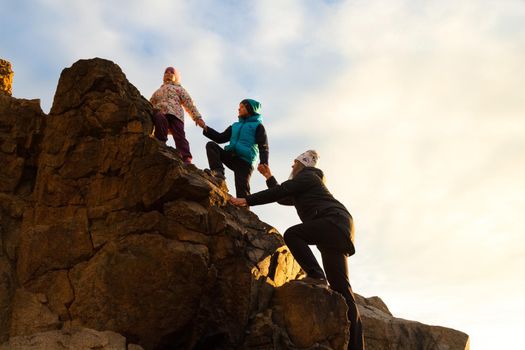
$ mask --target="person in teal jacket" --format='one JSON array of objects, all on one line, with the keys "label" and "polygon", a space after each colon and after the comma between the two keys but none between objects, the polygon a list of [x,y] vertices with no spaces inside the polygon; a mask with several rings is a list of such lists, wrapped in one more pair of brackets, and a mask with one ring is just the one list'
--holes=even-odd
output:
[{"label": "person in teal jacket", "polygon": [[[267,134],[262,123],[262,117],[260,113],[261,105],[259,102],[252,99],[245,99],[240,102],[238,112],[238,121],[234,123],[221,133],[206,125],[203,126],[203,134],[207,137],[212,140],[206,144],[206,148],[209,165],[208,172],[220,179],[225,179],[223,163],[234,172],[235,177],[236,197],[243,198],[250,194],[250,188],[249,181],[255,165],[259,159],[258,169],[268,164],[269,151]],[[218,145],[229,141],[229,143],[224,149]]]}]

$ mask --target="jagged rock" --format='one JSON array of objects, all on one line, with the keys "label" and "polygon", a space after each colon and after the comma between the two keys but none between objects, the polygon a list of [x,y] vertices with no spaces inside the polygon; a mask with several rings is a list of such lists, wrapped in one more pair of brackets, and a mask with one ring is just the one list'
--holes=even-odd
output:
[{"label": "jagged rock", "polygon": [[[302,272],[287,249],[280,234],[248,210],[228,205],[226,186],[195,167],[183,165],[178,152],[150,137],[152,108],[114,63],[102,59],[80,60],[62,72],[50,114],[45,117],[36,101],[19,100],[0,94],[0,216],[0,342],[8,341],[14,348],[20,344],[47,344],[42,333],[75,349],[74,334],[64,329],[68,325],[118,333],[146,349],[218,349],[243,347],[249,349],[342,349],[347,339],[346,305],[338,293],[292,281]],[[385,331],[398,321],[388,314],[386,306],[375,299],[368,299],[362,304],[384,315],[371,325],[372,315],[364,315],[374,333],[366,334],[369,344],[401,344],[398,333]],[[417,344],[431,344],[419,338],[433,335],[417,330]],[[100,346],[110,348],[109,340]]]},{"label": "jagged rock", "polygon": [[273,305],[278,322],[284,326],[292,341],[297,347],[306,348],[319,344],[335,349],[341,349],[346,347],[349,334],[347,316],[347,308],[343,298],[339,294],[328,289],[310,285],[300,282],[293,282],[276,289]]},{"label": "jagged rock", "polygon": [[[70,322],[100,330],[113,330],[150,349],[158,348],[191,347],[212,342],[216,345],[231,346],[240,342],[250,317],[265,306],[273,287],[294,278],[299,271],[298,265],[290,264],[291,258],[279,234],[248,211],[227,205],[226,188],[195,167],[183,165],[176,151],[149,137],[151,129],[151,106],[128,81],[117,66],[107,60],[96,59],[77,62],[62,73],[50,115],[45,118],[39,143],[31,158],[21,158],[20,167],[30,160],[37,170],[32,176],[31,196],[20,210],[22,214],[16,240],[16,277],[28,295],[44,295],[47,301],[38,305],[54,315],[53,321],[42,322],[53,327],[58,323]],[[14,323],[13,317],[26,310],[12,301],[3,316],[25,334],[39,331],[45,326]],[[8,105],[6,114],[11,117],[13,110]],[[5,190],[13,191],[18,187],[14,184]],[[261,273],[259,262],[266,268]]]},{"label": "jagged rock", "polygon": [[[0,146],[0,159],[2,163],[0,170],[0,193],[16,193],[20,197],[26,197],[31,193],[35,175],[36,167],[36,145],[40,141],[41,133],[41,129],[45,123],[44,114],[41,109],[39,104],[39,100],[31,100],[17,99],[0,94],[0,140],[2,140]],[[24,209],[18,207],[14,209],[20,217]],[[3,205],[4,210],[9,210],[8,205]]]},{"label": "jagged rock", "polygon": [[6,94],[10,96],[12,95],[12,84],[13,76],[14,72],[13,72],[11,67],[11,63],[5,60],[1,59],[0,60],[0,95],[2,94]]},{"label": "jagged rock", "polygon": [[73,328],[73,329],[50,331],[37,333],[26,336],[18,336],[10,338],[10,340],[0,346],[0,350],[46,350],[54,349],[77,350],[90,350],[94,349],[101,350],[143,350],[143,348],[135,344],[126,345],[126,338],[119,334],[109,331],[100,332],[86,328]]},{"label": "jagged rock", "polygon": [[209,270],[209,254],[206,246],[180,242],[165,238],[158,234],[148,234],[130,235],[118,242],[109,242],[89,261],[75,266],[70,272],[72,287],[76,291],[75,298],[70,307],[71,319],[77,319],[90,328],[117,330],[148,348],[152,348],[158,345],[156,341],[158,337],[176,332],[181,334],[199,312],[201,298],[213,285]]},{"label": "jagged rock", "polygon": [[33,333],[49,330],[58,329],[60,325],[60,323],[57,315],[50,311],[48,307],[44,304],[47,304],[47,298],[45,294],[33,294],[21,288],[15,292],[15,295],[13,301],[13,312],[11,318],[11,324],[10,335],[12,336],[29,335]]},{"label": "jagged rock", "polygon": [[73,289],[69,280],[68,270],[60,270],[56,271],[53,271],[33,280],[25,285],[26,289],[34,294],[45,290],[48,303],[47,304],[48,308],[54,312],[59,317],[60,321],[66,321],[70,319],[68,306],[72,303],[75,297]]},{"label": "jagged rock", "polygon": [[361,296],[356,295],[357,300],[362,319],[366,342],[367,350],[417,350],[421,349],[436,350],[467,350],[470,348],[468,335],[462,332],[448,328],[436,326],[431,326],[416,322],[394,317],[380,298],[374,297],[366,299]]},{"label": "jagged rock", "polygon": [[16,262],[16,252],[19,245],[22,220],[31,197],[35,181],[37,157],[37,146],[41,138],[41,131],[45,123],[44,115],[37,100],[16,99],[0,93],[0,232],[0,342],[7,340],[9,333],[11,320],[12,301],[17,288],[15,268]]}]

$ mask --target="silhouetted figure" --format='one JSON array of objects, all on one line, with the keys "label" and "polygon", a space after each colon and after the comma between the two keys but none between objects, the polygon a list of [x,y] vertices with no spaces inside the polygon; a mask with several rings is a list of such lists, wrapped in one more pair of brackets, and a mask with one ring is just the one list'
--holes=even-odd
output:
[{"label": "silhouetted figure", "polygon": [[[347,257],[355,254],[354,241],[354,227],[352,217],[343,204],[334,198],[325,185],[323,172],[316,167],[318,159],[317,153],[311,149],[296,157],[292,166],[292,172],[289,180],[279,185],[271,173],[269,166],[262,166],[259,171],[265,176],[269,189],[250,195],[245,198],[231,198],[230,202],[235,205],[242,206],[251,206],[277,202],[284,205],[294,205],[302,222],[287,229],[284,234],[284,239],[293,256],[307,274],[305,281],[321,285],[327,285],[327,279],[332,289],[342,294],[348,306],[348,318],[351,322],[349,350],[360,350],[365,348],[361,319],[355,301],[348,275]],[[325,274],[308,245],[316,245],[321,253]]]}]

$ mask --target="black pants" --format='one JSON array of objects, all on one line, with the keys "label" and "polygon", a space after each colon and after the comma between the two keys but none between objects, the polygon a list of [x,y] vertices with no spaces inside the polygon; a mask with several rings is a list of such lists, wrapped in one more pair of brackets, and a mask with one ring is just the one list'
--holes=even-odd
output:
[{"label": "black pants", "polygon": [[348,318],[351,323],[350,328],[350,337],[349,350],[360,350],[365,348],[362,324],[348,276],[347,255],[348,250],[353,252],[353,245],[350,239],[350,234],[353,229],[352,218],[344,215],[336,214],[320,218],[290,227],[284,234],[284,239],[293,256],[307,274],[312,277],[326,277],[308,245],[316,245],[321,253],[322,261],[330,287],[341,294],[344,298],[348,306]]},{"label": "black pants", "polygon": [[224,172],[223,164],[225,165],[234,172],[235,179],[236,195],[237,198],[244,198],[250,194],[250,187],[249,183],[253,169],[251,165],[230,151],[226,151],[215,142],[210,141],[206,145],[206,149],[210,170],[218,170]]}]

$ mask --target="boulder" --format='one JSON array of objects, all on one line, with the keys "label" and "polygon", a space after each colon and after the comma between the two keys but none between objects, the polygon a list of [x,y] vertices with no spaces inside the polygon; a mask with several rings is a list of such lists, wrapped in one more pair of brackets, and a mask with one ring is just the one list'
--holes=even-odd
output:
[{"label": "boulder", "polygon": [[58,316],[49,309],[46,304],[48,303],[47,297],[44,293],[34,294],[20,288],[15,293],[13,300],[13,311],[11,317],[11,323],[10,336],[30,335],[30,334],[43,331],[57,329],[60,327],[60,322]]},{"label": "boulder", "polygon": [[367,350],[417,350],[421,349],[436,350],[468,350],[470,347],[469,336],[462,332],[453,329],[437,326],[432,326],[395,317],[391,314],[386,305],[379,297],[365,298],[356,294],[356,299],[362,320]]},{"label": "boulder", "polygon": [[328,288],[311,285],[298,281],[293,281],[276,289],[268,308],[259,313],[252,319],[243,348],[248,349],[347,349],[349,336],[349,323],[347,317],[347,307],[342,296]]}]

